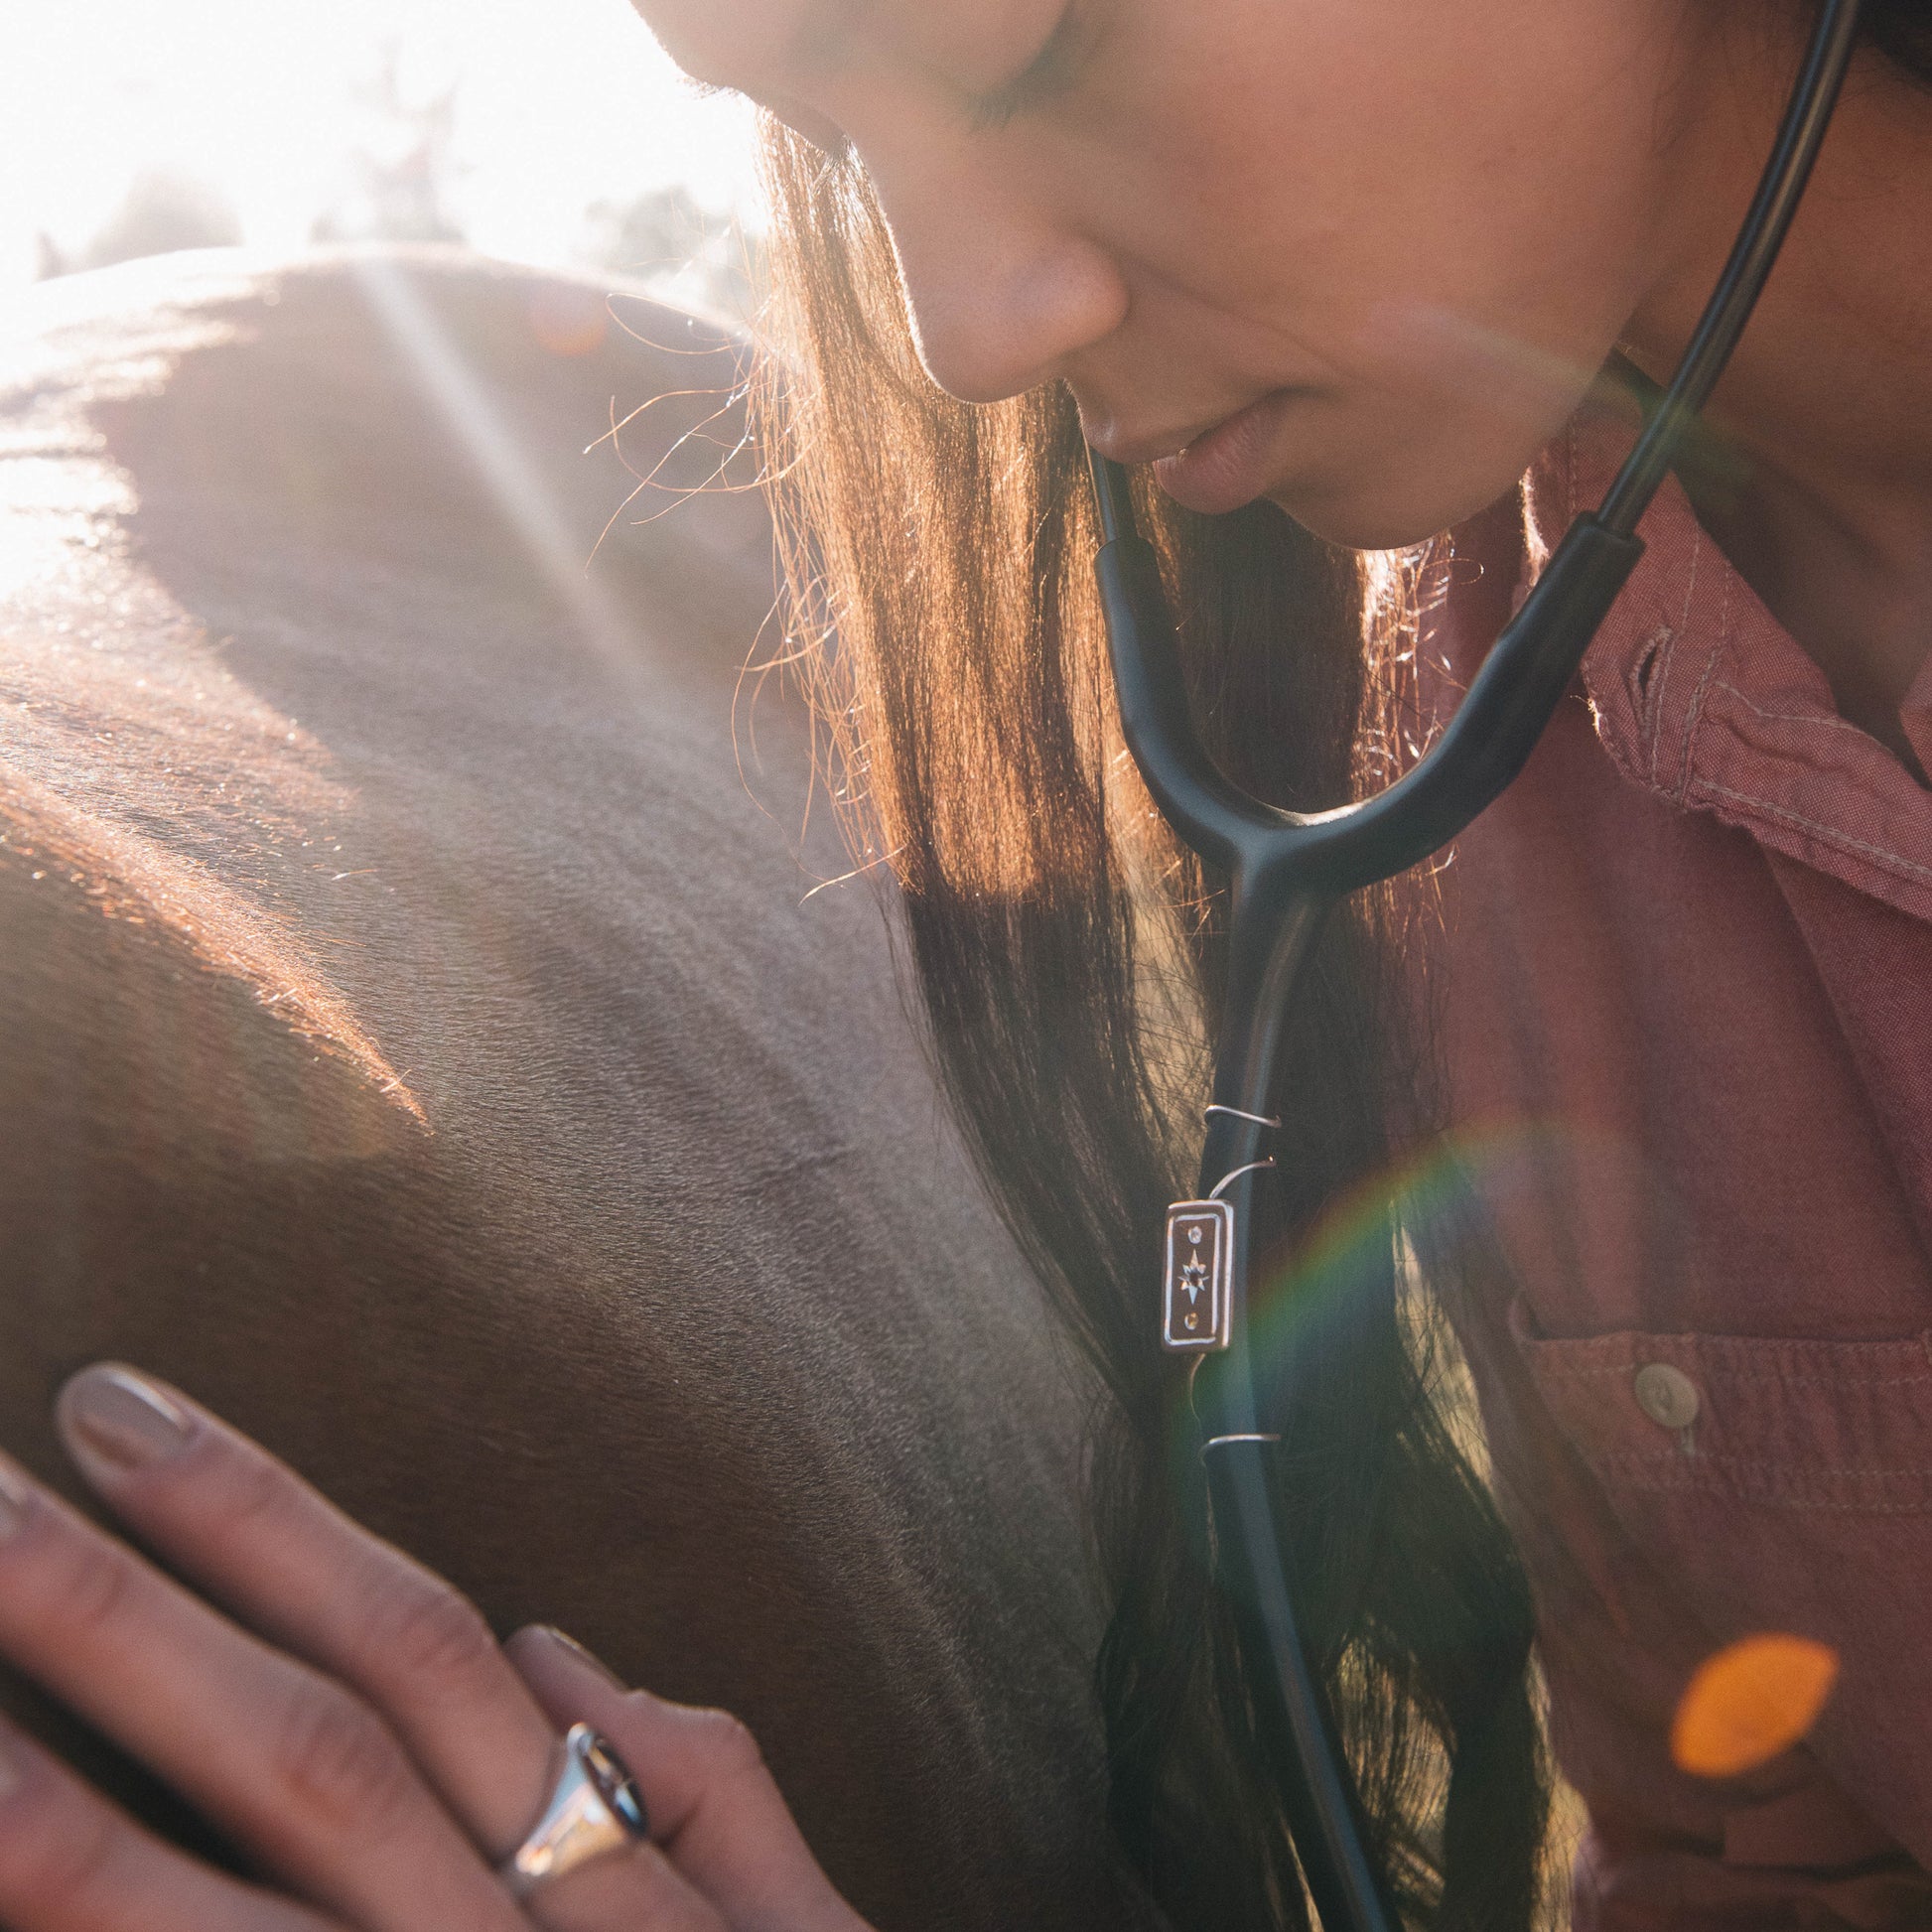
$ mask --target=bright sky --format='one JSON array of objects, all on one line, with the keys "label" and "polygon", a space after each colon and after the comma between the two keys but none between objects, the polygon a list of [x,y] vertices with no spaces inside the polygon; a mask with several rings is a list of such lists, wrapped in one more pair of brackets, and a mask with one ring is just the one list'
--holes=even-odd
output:
[{"label": "bright sky", "polygon": [[403,93],[419,101],[459,84],[450,206],[474,244],[489,252],[541,263],[567,263],[585,243],[584,209],[679,180],[709,207],[747,213],[754,209],[750,111],[731,98],[701,98],[684,84],[623,0],[0,0],[0,294],[33,277],[37,229],[69,251],[88,240],[142,171],[169,170],[210,183],[235,207],[250,244],[299,243],[317,214],[340,200],[351,178],[349,158],[369,121],[354,92],[379,72],[385,41],[400,45]]}]

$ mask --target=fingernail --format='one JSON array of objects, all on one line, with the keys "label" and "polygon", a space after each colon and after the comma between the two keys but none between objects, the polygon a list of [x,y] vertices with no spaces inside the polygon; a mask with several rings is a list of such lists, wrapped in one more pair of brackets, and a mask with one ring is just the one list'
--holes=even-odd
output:
[{"label": "fingernail", "polygon": [[164,1459],[184,1448],[190,1436],[189,1418],[179,1407],[144,1377],[121,1367],[93,1367],[74,1377],[63,1392],[59,1407],[61,1421],[73,1444],[121,1467],[135,1467]]},{"label": "fingernail", "polygon": [[4,1459],[0,1459],[0,1541],[10,1537],[24,1520],[32,1498],[31,1485],[25,1476]]},{"label": "fingernail", "polygon": [[626,1688],[615,1672],[583,1644],[556,1626],[540,1626],[544,1635],[601,1676],[615,1689],[621,1691]]}]

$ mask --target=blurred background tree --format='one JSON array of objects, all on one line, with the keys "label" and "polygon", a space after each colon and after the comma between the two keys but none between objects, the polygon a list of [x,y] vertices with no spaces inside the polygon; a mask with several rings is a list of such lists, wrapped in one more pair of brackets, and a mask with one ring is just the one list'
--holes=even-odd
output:
[{"label": "blurred background tree", "polygon": [[459,87],[454,80],[417,96],[404,87],[402,43],[392,38],[383,44],[375,76],[353,90],[366,127],[350,158],[351,181],[345,195],[315,219],[310,238],[318,242],[372,240],[457,243],[466,237],[447,207],[447,192],[455,170],[452,149]]},{"label": "blurred background tree", "polygon": [[706,207],[683,184],[670,184],[620,203],[600,200],[587,211],[586,263],[642,283],[667,300],[739,323],[754,317],[763,284],[761,255],[755,239],[728,215]]},{"label": "blurred background tree", "polygon": [[690,89],[621,0],[320,0],[269,9],[256,0],[79,0],[11,9],[0,3],[0,316],[32,280],[148,254],[241,242],[277,257],[311,240],[460,243],[506,261],[635,281],[662,298],[742,321],[757,307],[760,219],[750,104]]},{"label": "blurred background tree", "polygon": [[239,219],[231,204],[213,186],[165,169],[137,174],[120,205],[84,244],[69,255],[43,230],[38,236],[40,279],[178,250],[238,244],[243,236]]}]

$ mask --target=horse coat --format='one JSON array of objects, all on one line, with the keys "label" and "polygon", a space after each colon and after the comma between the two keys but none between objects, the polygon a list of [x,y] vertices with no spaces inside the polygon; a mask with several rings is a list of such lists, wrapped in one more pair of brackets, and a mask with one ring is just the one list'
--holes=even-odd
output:
[{"label": "horse coat", "polygon": [[[799,718],[761,702],[748,731],[739,673],[772,605],[770,535],[756,493],[681,495],[740,435],[730,338],[634,298],[609,323],[598,289],[450,256],[366,252],[275,266],[222,254],[128,266],[38,290],[0,368],[0,1426],[11,1449],[68,1487],[47,1416],[62,1377],[108,1354],[171,1376],[294,1461],[343,1505],[473,1592],[497,1627],[554,1620],[633,1680],[746,1716],[836,1882],[882,1926],[1117,1925],[1089,1673],[1100,1626],[1077,1497],[1078,1424],[1090,1396],[1057,1347],[1038,1292],[966,1171],[897,993],[875,888],[809,889],[850,862],[804,819],[810,760]],[[5,1701],[157,1817],[168,1801],[17,1683]],[[613,446],[582,456],[614,418],[650,401]],[[637,474],[668,464],[597,544]]]}]

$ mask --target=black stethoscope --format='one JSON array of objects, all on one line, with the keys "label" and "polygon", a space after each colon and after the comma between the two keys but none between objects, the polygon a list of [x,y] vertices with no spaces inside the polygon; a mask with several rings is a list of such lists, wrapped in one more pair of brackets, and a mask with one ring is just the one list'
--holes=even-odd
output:
[{"label": "black stethoscope", "polygon": [[1269,1660],[1255,1693],[1258,1718],[1290,1745],[1302,1787],[1286,1794],[1291,1828],[1311,1896],[1327,1932],[1386,1932],[1391,1921],[1361,1847],[1345,1772],[1303,1652],[1262,1458],[1275,1437],[1259,1418],[1246,1321],[1251,1194],[1274,1077],[1286,1007],[1327,909],[1345,895],[1403,872],[1448,844],[1518,775],[1644,548],[1634,532],[1747,323],[1801,199],[1856,44],[1861,0],[1825,0],[1798,82],[1748,215],[1685,357],[1599,509],[1579,517],[1485,660],[1442,738],[1414,769],[1377,796],[1327,812],[1296,813],[1260,803],[1227,781],[1201,748],[1192,721],[1155,553],[1136,528],[1125,470],[1096,455],[1092,469],[1104,541],[1096,561],[1124,737],[1153,798],[1177,836],[1232,882],[1228,984],[1198,1198],[1169,1210],[1162,1317],[1163,1344],[1177,1351],[1228,1351],[1206,1394],[1203,1449],[1218,1558],[1249,1653]]}]

